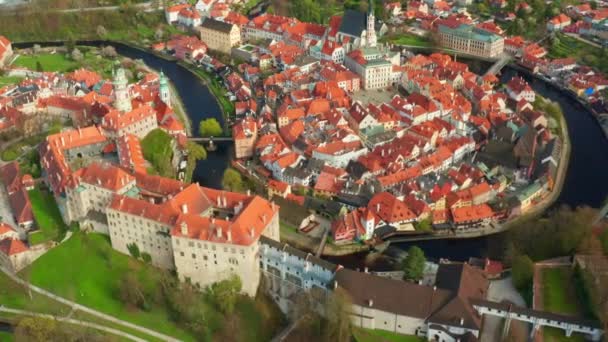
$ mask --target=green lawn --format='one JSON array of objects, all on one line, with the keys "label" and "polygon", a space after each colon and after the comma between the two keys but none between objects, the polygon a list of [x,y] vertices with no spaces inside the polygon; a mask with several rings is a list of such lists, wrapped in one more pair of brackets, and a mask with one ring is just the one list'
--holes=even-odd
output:
[{"label": "green lawn", "polygon": [[6,332],[0,332],[0,341],[3,342],[9,342],[14,341],[14,338],[12,333]]},{"label": "green lawn", "polygon": [[59,315],[66,315],[71,309],[64,305],[32,291],[32,298],[30,299],[28,292],[21,286],[10,279],[4,273],[0,272],[0,304],[10,308],[28,310]]},{"label": "green lawn", "polygon": [[[543,283],[543,306],[545,310],[552,312],[571,315],[581,315],[581,310],[577,298],[572,275],[572,270],[568,267],[558,267],[554,268],[543,268],[541,276]],[[570,338],[565,337],[563,330],[552,328],[543,328],[544,341],[548,342],[553,341],[585,341],[581,335],[574,335]]]},{"label": "green lawn", "polygon": [[85,68],[96,72],[106,79],[111,78],[115,59],[101,56],[97,48],[85,46],[77,46],[76,48],[81,52],[83,56],[82,60],[78,61],[73,60],[68,54],[58,52],[54,54],[46,53],[31,55],[20,55],[13,64],[13,66],[23,67],[33,70],[37,70],[37,62],[40,62],[43,71],[64,72],[71,72],[80,68]]},{"label": "green lawn", "polygon": [[59,241],[64,237],[67,227],[63,221],[62,217],[53,195],[49,192],[36,187],[36,188],[28,192],[32,206],[32,210],[38,227],[41,230],[33,235],[31,243],[34,244],[40,243],[52,240]]},{"label": "green lawn", "polygon": [[0,76],[0,87],[3,87],[9,85],[16,84],[20,83],[23,79],[24,78],[12,76]]},{"label": "green lawn", "polygon": [[59,295],[106,313],[184,340],[194,340],[193,336],[173,323],[170,319],[168,313],[164,308],[154,307],[147,311],[126,308],[117,296],[120,280],[125,273],[130,271],[129,264],[137,270],[139,277],[151,279],[151,283],[158,278],[156,270],[113,250],[107,237],[99,234],[86,234],[77,231],[68,241],[50,251],[35,261],[26,271],[30,273],[30,278],[32,283]]},{"label": "green lawn", "polygon": [[46,54],[28,55],[21,55],[13,62],[13,66],[27,68],[33,70],[37,70],[37,62],[39,62],[43,69],[43,71],[64,72],[70,72],[77,68],[78,63],[72,60],[63,53],[57,53],[53,54],[47,53]]},{"label": "green lawn", "polygon": [[[159,290],[162,273],[155,268],[113,250],[108,237],[98,234],[86,234],[77,231],[70,239],[41,257],[23,272],[30,274],[31,282],[52,292],[108,314],[183,340],[190,341],[199,339],[172,321],[170,312],[163,301],[152,302],[146,311],[137,308],[127,307],[118,297],[121,279],[128,272],[135,274],[145,288],[153,292]],[[213,340],[221,340],[221,336],[234,336],[237,341],[268,341],[280,328],[283,319],[275,306],[263,297],[253,299],[242,297],[238,302],[234,315],[225,319],[212,304],[205,302],[206,308],[205,322],[213,335]]]},{"label": "green lawn", "polygon": [[426,340],[417,336],[409,335],[404,335],[396,333],[378,329],[373,330],[369,329],[356,328],[353,334],[357,342],[422,342]]},{"label": "green lawn", "polygon": [[401,33],[399,34],[395,34],[387,35],[381,38],[380,41],[394,44],[403,45],[409,45],[414,46],[427,47],[431,45],[430,41],[426,37],[422,37],[409,33]]}]

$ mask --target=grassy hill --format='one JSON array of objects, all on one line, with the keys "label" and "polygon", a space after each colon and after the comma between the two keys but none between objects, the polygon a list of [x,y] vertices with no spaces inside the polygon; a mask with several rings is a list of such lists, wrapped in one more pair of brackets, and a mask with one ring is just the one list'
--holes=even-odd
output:
[{"label": "grassy hill", "polygon": [[[173,312],[162,293],[163,279],[167,273],[112,249],[108,237],[100,234],[87,234],[77,231],[69,240],[45,254],[20,273],[34,284],[59,295],[113,316],[186,341],[216,339],[231,334],[235,341],[267,341],[273,336],[283,323],[282,315],[270,300],[262,296],[255,299],[243,296],[238,301],[234,315],[224,316],[201,294],[195,297],[197,302],[191,305],[201,305],[205,313],[203,323],[207,327],[208,336],[198,336],[193,333],[188,325],[176,320]],[[121,284],[129,273],[136,277],[148,302],[146,310],[125,304],[121,298]]]}]

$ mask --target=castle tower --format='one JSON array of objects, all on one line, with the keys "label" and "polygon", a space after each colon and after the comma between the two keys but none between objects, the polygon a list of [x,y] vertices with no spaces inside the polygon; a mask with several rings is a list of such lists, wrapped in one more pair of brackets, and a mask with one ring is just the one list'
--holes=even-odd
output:
[{"label": "castle tower", "polygon": [[124,69],[118,68],[114,70],[113,80],[114,92],[115,98],[114,105],[116,109],[122,112],[129,112],[132,110],[131,101],[128,89],[128,81],[126,77]]},{"label": "castle tower", "polygon": [[375,31],[375,21],[374,8],[374,4],[373,0],[369,0],[368,7],[367,27],[366,34],[366,45],[369,47],[376,47],[377,43],[377,39]]},{"label": "castle tower", "polygon": [[159,96],[162,102],[166,104],[167,106],[171,107],[171,103],[170,90],[167,77],[166,77],[162,71],[161,70],[159,82],[160,86],[159,87]]}]

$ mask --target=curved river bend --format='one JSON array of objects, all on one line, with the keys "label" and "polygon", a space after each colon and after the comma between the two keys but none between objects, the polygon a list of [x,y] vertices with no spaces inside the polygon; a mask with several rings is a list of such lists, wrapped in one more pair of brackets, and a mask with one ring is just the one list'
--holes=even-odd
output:
[{"label": "curved river bend", "polygon": [[[541,80],[519,72],[507,66],[501,76],[501,82],[505,83],[513,76],[518,74],[528,80],[535,91],[544,97],[558,102],[562,107],[568,126],[571,142],[571,157],[562,193],[556,202],[556,206],[566,204],[571,206],[588,205],[598,207],[608,194],[608,142],[595,118],[575,100],[564,94],[557,88]],[[192,122],[193,134],[198,135],[198,123],[204,118],[215,118],[223,123],[221,110],[213,96],[206,87],[196,76],[174,62],[166,60],[155,55],[120,43],[95,41],[79,43],[83,45],[113,45],[119,54],[134,59],[141,59],[150,67],[163,72],[169,77],[180,96]],[[414,244],[422,248],[430,259],[447,258],[454,260],[465,260],[472,256],[499,255],[497,249],[500,245],[501,235],[462,240],[436,240],[412,243],[398,243],[391,245],[403,250]],[[217,152],[209,152],[207,160],[199,161],[193,175],[193,181],[209,187],[220,188],[222,174],[229,164],[233,153],[233,145],[229,143],[219,143]],[[360,267],[363,263],[364,255],[353,255],[345,257],[329,258],[333,261],[352,267]],[[13,44],[17,48],[30,47],[33,43]],[[61,43],[46,43],[41,45],[57,45]]]}]

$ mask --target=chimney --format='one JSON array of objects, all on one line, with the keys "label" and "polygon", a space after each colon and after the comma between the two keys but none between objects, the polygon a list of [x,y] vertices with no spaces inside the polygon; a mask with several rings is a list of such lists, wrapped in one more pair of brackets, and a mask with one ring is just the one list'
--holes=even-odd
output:
[{"label": "chimney", "polygon": [[227,202],[225,194],[223,197],[223,207],[226,208],[227,206]]},{"label": "chimney", "polygon": [[228,228],[227,235],[227,240],[228,242],[232,242],[232,237],[231,228]]},{"label": "chimney", "polygon": [[368,301],[368,306],[371,307],[372,307],[374,302],[372,301],[374,300],[370,299]]},{"label": "chimney", "polygon": [[364,269],[364,273],[368,273],[368,267],[365,267]]},{"label": "chimney", "polygon": [[379,212],[380,210],[380,208],[381,204],[379,203],[377,203],[376,207],[376,211]]},{"label": "chimney", "polygon": [[221,227],[217,227],[216,229],[217,237],[220,238],[222,237],[222,234]]},{"label": "chimney", "polygon": [[251,196],[251,192],[248,188],[247,192],[247,196]]},{"label": "chimney", "polygon": [[188,208],[187,204],[182,204],[182,208],[181,206],[183,214],[187,214],[188,212]]},{"label": "chimney", "polygon": [[251,238],[254,238],[255,234],[255,230],[254,227],[251,227],[250,230],[250,234]]},{"label": "chimney", "polygon": [[181,226],[181,233],[182,235],[187,236],[188,234],[188,227],[186,222],[184,221],[182,221],[180,228]]},{"label": "chimney", "polygon": [[265,225],[266,222],[266,216],[265,212],[262,216],[262,220]]},{"label": "chimney", "polygon": [[464,324],[464,319],[462,318],[460,318],[460,325],[463,326]]},{"label": "chimney", "polygon": [[334,290],[337,289],[338,285],[338,281],[334,281]]}]

